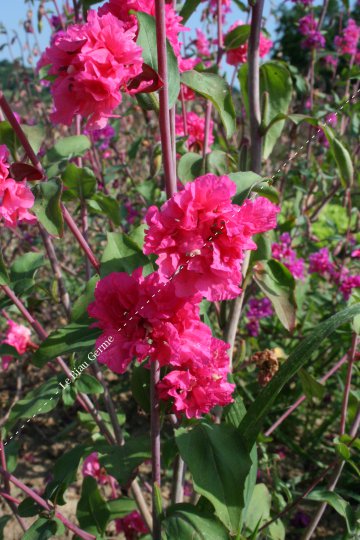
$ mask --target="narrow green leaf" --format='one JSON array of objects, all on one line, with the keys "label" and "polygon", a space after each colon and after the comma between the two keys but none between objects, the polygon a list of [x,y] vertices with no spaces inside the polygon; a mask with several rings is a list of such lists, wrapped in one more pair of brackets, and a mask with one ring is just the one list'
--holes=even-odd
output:
[{"label": "narrow green leaf", "polygon": [[60,204],[61,202],[62,184],[60,180],[56,179],[45,182],[38,183],[32,190],[35,197],[35,203],[32,209],[40,222],[51,235],[55,236],[62,237],[64,228],[63,218]]},{"label": "narrow green leaf", "polygon": [[[156,37],[156,26],[154,17],[142,12],[135,12],[139,23],[139,30],[137,40],[137,44],[142,47],[144,63],[151,67],[154,71],[158,72],[157,44]],[[180,78],[177,59],[169,42],[167,40],[167,53],[168,75],[169,99],[169,109],[177,102],[180,90]]]},{"label": "narrow green leaf", "polygon": [[185,24],[192,14],[196,9],[198,7],[202,0],[186,0],[180,12],[180,16],[181,16],[183,20],[182,23]]},{"label": "narrow green leaf", "polygon": [[130,273],[137,268],[149,264],[148,258],[143,254],[141,249],[128,235],[121,233],[115,233],[111,232],[107,234],[108,241],[101,260],[101,276],[103,277],[112,272],[120,272],[122,271]]},{"label": "narrow green leaf", "polygon": [[41,344],[33,356],[33,363],[38,367],[42,367],[47,361],[51,361],[58,356],[72,352],[77,352],[77,351],[85,353],[95,345],[96,338],[101,334],[101,330],[94,328],[89,328],[88,325],[83,325],[75,323],[72,323],[67,326],[59,329],[51,333]]},{"label": "narrow green leaf", "polygon": [[89,168],[85,167],[81,168],[72,163],[69,163],[62,175],[63,182],[66,189],[63,194],[63,199],[70,200],[76,197],[82,201],[91,197],[94,195],[96,188],[96,178],[93,172]]},{"label": "narrow green leaf", "polygon": [[300,369],[304,366],[311,356],[318,348],[322,341],[333,333],[338,327],[350,322],[354,316],[360,314],[360,305],[356,305],[347,308],[334,315],[321,324],[295,348],[278,372],[268,384],[260,393],[249,408],[239,428],[248,447],[252,447],[261,429],[262,422],[272,406],[276,398],[284,387]]},{"label": "narrow green leaf", "polygon": [[78,391],[85,394],[100,394],[104,392],[104,389],[100,382],[93,376],[86,373],[84,373],[75,381],[75,385]]},{"label": "narrow green leaf", "polygon": [[141,437],[133,437],[127,441],[125,445],[121,447],[115,446],[107,447],[107,449],[101,450],[99,452],[99,459],[100,463],[106,470],[108,474],[116,478],[121,486],[125,486],[131,478],[134,470],[142,463],[151,457],[150,442],[149,438],[146,435]]},{"label": "narrow green leaf", "polygon": [[331,506],[337,513],[345,519],[346,524],[349,535],[354,532],[356,525],[356,516],[349,503],[338,494],[334,492],[323,489],[319,489],[311,492],[307,497],[308,500],[325,502]]},{"label": "narrow green leaf", "polygon": [[3,515],[5,516],[0,517],[0,540],[6,540],[4,537],[4,529],[7,523],[11,518],[11,516],[7,515]]},{"label": "narrow green leaf", "polygon": [[61,522],[60,523],[58,519],[54,520],[43,517],[38,518],[24,534],[20,540],[46,540],[55,538],[64,533],[65,529]]},{"label": "narrow green leaf", "polygon": [[218,111],[225,128],[228,139],[234,134],[236,127],[236,116],[229,86],[223,78],[218,75],[211,73],[201,73],[194,70],[185,71],[181,76],[181,82],[206,98],[210,100]]},{"label": "narrow green leaf", "polygon": [[333,131],[329,127],[324,125],[322,127],[330,145],[330,150],[335,160],[339,174],[341,182],[344,187],[351,187],[353,183],[354,177],[354,169],[351,157],[349,152],[343,144],[334,135]]},{"label": "narrow green leaf", "polygon": [[270,299],[274,307],[275,311],[284,327],[290,332],[294,330],[296,323],[296,304],[294,290],[295,292],[295,282],[294,278],[288,269],[281,263],[276,260],[272,259],[271,260],[258,262],[254,268],[254,278],[256,282],[265,295]]},{"label": "narrow green leaf", "polygon": [[304,392],[308,399],[313,399],[314,397],[319,399],[323,398],[326,390],[323,384],[319,383],[316,379],[303,369],[299,370],[299,375]]},{"label": "narrow green leaf", "polygon": [[10,281],[9,279],[9,275],[3,259],[1,247],[0,249],[0,286],[3,285],[9,285]]},{"label": "narrow green leaf", "polygon": [[77,510],[76,514],[81,528],[90,533],[97,535],[97,533],[104,534],[108,522],[110,518],[110,510],[106,502],[102,497],[98,489],[96,479],[89,476],[85,476],[83,482],[81,496],[77,506]]}]

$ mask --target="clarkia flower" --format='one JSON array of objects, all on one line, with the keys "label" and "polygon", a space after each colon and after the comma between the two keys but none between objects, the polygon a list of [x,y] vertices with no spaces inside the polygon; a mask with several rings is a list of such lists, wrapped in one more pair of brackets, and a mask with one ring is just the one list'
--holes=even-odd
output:
[{"label": "clarkia flower", "polygon": [[302,41],[302,45],[304,48],[313,49],[323,48],[326,42],[324,36],[317,30],[318,26],[318,23],[315,19],[312,14],[308,14],[299,20],[299,32],[306,38]]},{"label": "clarkia flower", "polygon": [[336,36],[334,42],[339,54],[348,54],[352,56],[356,54],[360,37],[360,27],[356,24],[355,20],[350,18],[347,25],[343,30],[341,36]]},{"label": "clarkia flower", "polygon": [[271,317],[273,315],[273,311],[271,301],[267,298],[263,298],[259,299],[255,298],[251,298],[248,303],[248,308],[246,314],[248,321],[246,327],[250,336],[255,337],[259,335],[260,327],[260,321],[265,318]]},{"label": "clarkia flower", "polygon": [[177,193],[159,209],[153,206],[147,211],[146,220],[149,228],[146,232],[144,247],[144,254],[158,254],[157,262],[162,280],[169,279],[182,264],[184,267],[174,281],[176,294],[180,296],[189,297],[198,292],[209,300],[221,300],[233,298],[240,294],[240,285],[242,278],[240,268],[245,250],[257,248],[251,237],[258,233],[268,231],[276,226],[276,216],[280,209],[263,196],[253,200],[246,200],[242,206],[232,204],[231,197],[235,195],[236,185],[226,176],[218,177],[212,174],[208,174],[186,184],[183,191]]},{"label": "clarkia flower", "polygon": [[98,452],[94,452],[85,458],[83,463],[82,470],[82,474],[85,476],[90,476],[96,479],[100,485],[105,485],[109,483],[111,477],[107,474],[105,469],[100,465],[98,458]]},{"label": "clarkia flower", "polygon": [[[226,56],[226,60],[229,65],[237,66],[238,65],[247,62],[248,46],[248,42],[245,43],[234,49],[228,50]],[[270,51],[273,44],[272,40],[267,37],[262,33],[260,33],[259,56],[262,58],[267,55]],[[237,21],[229,28],[229,32],[240,26],[244,24],[242,21]]]},{"label": "clarkia flower", "polygon": [[135,540],[139,534],[142,535],[148,533],[148,528],[144,522],[142,517],[139,512],[135,510],[124,517],[115,520],[116,534],[123,533],[126,540]]},{"label": "clarkia flower", "polygon": [[[190,150],[195,151],[203,151],[205,136],[205,118],[200,116],[193,112],[189,112],[186,116],[188,139],[188,145]],[[176,115],[175,121],[176,136],[185,136],[184,119],[182,115]],[[206,150],[208,153],[211,145],[214,141],[213,131],[214,127],[214,122],[210,120],[208,148]]]}]

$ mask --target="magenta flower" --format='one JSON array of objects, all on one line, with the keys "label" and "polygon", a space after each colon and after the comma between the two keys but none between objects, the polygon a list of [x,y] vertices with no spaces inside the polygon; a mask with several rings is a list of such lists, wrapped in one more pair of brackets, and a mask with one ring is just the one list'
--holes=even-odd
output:
[{"label": "magenta flower", "polygon": [[[243,63],[247,61],[248,44],[247,42],[242,45],[234,49],[228,50],[226,56],[226,62],[230,65],[236,66]],[[259,55],[262,58],[267,55],[270,51],[273,44],[272,40],[268,38],[262,33],[260,34]],[[229,32],[240,26],[244,24],[242,21],[238,21],[229,28]]]},{"label": "magenta flower", "polygon": [[357,49],[360,36],[360,28],[353,19],[349,19],[347,27],[343,29],[342,36],[336,36],[334,42],[339,54],[347,54],[354,55],[357,53]]},{"label": "magenta flower", "polygon": [[197,49],[199,54],[205,57],[209,57],[211,54],[210,49],[209,42],[205,35],[201,30],[197,28],[196,31],[196,35],[197,37],[195,43]]},{"label": "magenta flower", "polygon": [[148,209],[146,220],[149,228],[146,232],[144,254],[158,254],[157,262],[162,279],[167,279],[175,273],[181,264],[185,266],[174,281],[176,293],[181,296],[188,297],[198,292],[210,300],[222,300],[236,297],[240,293],[241,273],[241,264],[245,250],[257,248],[251,237],[258,233],[268,231],[276,226],[276,215],[281,210],[267,199],[259,197],[253,201],[247,199],[241,207],[232,203],[231,198],[236,192],[236,185],[226,176],[218,177],[212,174],[208,174],[186,184],[183,191],[177,193],[159,209],[153,206]]},{"label": "magenta flower", "polygon": [[139,534],[142,535],[148,533],[148,528],[144,522],[142,517],[139,512],[135,510],[123,518],[117,519],[115,520],[116,532],[117,534],[124,533],[126,540],[136,540]]},{"label": "magenta flower", "polygon": [[82,474],[85,476],[90,476],[96,479],[100,485],[105,485],[110,482],[111,476],[107,474],[105,469],[100,465],[98,458],[98,452],[93,452],[84,460],[82,468]]},{"label": "magenta flower", "polygon": [[303,280],[305,271],[305,264],[303,258],[297,258],[297,254],[291,247],[291,238],[289,233],[283,233],[280,237],[280,243],[272,243],[272,254],[273,258],[279,261],[287,267],[296,279]]},{"label": "magenta flower", "polygon": [[259,299],[255,298],[251,298],[248,303],[248,309],[246,315],[248,322],[246,325],[246,327],[250,336],[255,337],[259,335],[260,327],[260,320],[273,316],[273,311],[271,301],[267,298],[263,298]]},{"label": "magenta flower", "polygon": [[317,30],[318,22],[314,18],[312,14],[308,14],[299,20],[299,32],[306,38],[302,41],[302,45],[304,48],[313,49],[323,48],[326,42],[324,36]]},{"label": "magenta flower", "polygon": [[201,415],[209,413],[212,408],[216,405],[225,406],[233,401],[232,395],[235,385],[228,382],[227,377],[229,362],[227,351],[229,345],[215,338],[211,338],[211,347],[208,351],[208,357],[206,362],[194,362],[194,358],[190,355],[184,358],[180,369],[176,369],[172,371],[163,378],[158,385],[159,397],[164,400],[173,399],[173,411],[177,414],[184,413],[187,418],[199,418]]},{"label": "magenta flower", "polygon": [[321,248],[318,252],[310,254],[309,259],[309,273],[318,273],[322,275],[330,271],[334,267],[330,260],[329,256],[329,252],[328,248]]},{"label": "magenta flower", "polygon": [[[200,116],[193,112],[189,112],[186,116],[189,149],[193,151],[202,151],[204,146],[205,134],[205,118]],[[176,136],[185,136],[184,123],[183,115],[176,115],[175,122]],[[213,131],[214,127],[214,123],[211,119],[210,125],[208,147],[205,151],[210,152],[210,147],[214,141]]]},{"label": "magenta flower", "polygon": [[7,344],[15,348],[19,354],[24,354],[29,346],[32,344],[30,337],[32,331],[23,325],[19,324],[12,320],[10,318],[7,322],[9,326],[7,331],[6,336],[2,343]]},{"label": "magenta flower", "polygon": [[50,64],[49,74],[56,77],[50,88],[54,99],[55,109],[51,116],[53,122],[69,125],[77,113],[88,119],[88,127],[103,128],[121,101],[121,95],[120,90],[126,91],[126,87],[130,81],[141,73],[143,64],[141,48],[135,44],[136,27],[126,28],[125,24],[109,13],[100,18],[96,11],[90,9],[86,24],[69,26],[66,32],[58,32],[54,37],[52,45],[48,47],[39,62],[38,68]]}]

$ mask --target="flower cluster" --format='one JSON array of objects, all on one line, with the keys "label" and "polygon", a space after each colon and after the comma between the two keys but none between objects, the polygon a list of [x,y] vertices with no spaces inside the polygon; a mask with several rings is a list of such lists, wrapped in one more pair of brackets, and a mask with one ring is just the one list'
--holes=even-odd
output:
[{"label": "flower cluster", "polygon": [[273,311],[271,303],[268,298],[263,298],[259,299],[255,298],[250,298],[248,304],[248,308],[246,314],[248,321],[246,327],[248,332],[250,336],[255,337],[259,335],[260,325],[260,321],[265,318],[271,317],[273,315]]},{"label": "flower cluster", "polygon": [[303,280],[305,276],[305,266],[304,259],[297,257],[295,250],[291,248],[291,238],[289,233],[283,233],[280,237],[280,243],[272,243],[272,254],[273,258],[279,261],[287,267],[296,279]]},{"label": "flower cluster", "polygon": [[306,38],[302,41],[302,45],[304,48],[313,49],[323,48],[325,45],[325,39],[323,35],[318,31],[318,24],[312,14],[310,14],[303,17],[299,20],[299,32]]},{"label": "flower cluster", "polygon": [[354,55],[357,53],[357,49],[360,37],[360,28],[353,19],[349,19],[347,26],[343,31],[341,36],[336,36],[334,42],[334,43],[340,54],[347,54]]},{"label": "flower cluster", "polygon": [[[54,79],[51,86],[55,109],[51,116],[53,122],[69,125],[76,114],[88,119],[88,128],[96,129],[105,127],[109,117],[114,116],[114,111],[121,101],[121,92],[135,93],[145,91],[155,84],[153,75],[144,71],[142,49],[136,43],[138,31],[138,22],[131,10],[155,15],[155,0],[110,0],[97,10],[89,10],[86,23],[70,25],[66,30],[60,30],[53,35],[52,42],[40,59],[38,69],[49,65],[48,75]],[[179,34],[185,29],[181,23],[181,17],[177,15],[172,6],[166,4],[166,26],[167,36],[179,60],[181,60]]]},{"label": "flower cluster", "polygon": [[[184,137],[186,132],[188,136],[188,146],[191,151],[203,151],[205,140],[205,118],[199,116],[194,112],[190,112],[186,114],[186,129],[185,131],[184,118],[182,115],[176,115],[175,120],[176,135]],[[208,146],[205,152],[208,152],[214,141],[213,132],[214,124],[211,119],[209,129],[209,135]]]},{"label": "flower cluster", "polygon": [[349,268],[343,267],[339,269],[330,259],[330,254],[328,248],[321,248],[318,252],[312,253],[309,257],[309,274],[317,273],[335,285],[337,285],[345,300],[349,298],[353,289],[360,287],[360,275],[351,275]]},{"label": "flower cluster", "polygon": [[[235,66],[247,62],[248,46],[247,42],[238,47],[227,51],[226,58],[227,64]],[[262,33],[260,35],[259,52],[259,56],[262,58],[268,54],[271,49],[273,42]],[[231,31],[244,23],[242,21],[238,21],[229,28],[229,31]]]},{"label": "flower cluster", "polygon": [[199,292],[210,301],[235,298],[240,292],[239,285],[241,278],[240,268],[245,250],[256,249],[256,245],[251,236],[272,229],[276,226],[276,216],[280,209],[261,196],[254,200],[246,200],[242,206],[232,204],[231,197],[235,195],[236,185],[226,176],[218,177],[212,174],[207,174],[186,185],[183,191],[177,193],[159,209],[153,206],[149,208],[146,218],[148,226],[144,247],[144,254],[158,254],[157,263],[159,267],[159,273],[163,280],[169,279],[181,265],[186,265],[175,281],[176,294],[187,297]]},{"label": "flower cluster", "polygon": [[144,247],[144,254],[156,253],[159,270],[143,278],[141,269],[135,270],[131,276],[125,273],[113,273],[98,282],[95,291],[95,300],[88,308],[89,315],[96,320],[95,325],[104,331],[96,343],[97,348],[112,335],[113,346],[101,353],[99,360],[118,373],[123,373],[134,358],[140,361],[158,361],[166,372],[158,386],[160,399],[173,400],[173,410],[178,414],[184,414],[189,418],[208,413],[216,405],[226,405],[232,401],[231,396],[234,386],[227,381],[228,367],[227,344],[213,337],[209,328],[200,320],[199,303],[204,295],[211,300],[235,297],[240,291],[241,274],[240,269],[244,250],[257,248],[251,236],[275,227],[279,208],[263,198],[245,202],[242,207],[232,204],[231,197],[235,194],[236,186],[229,178],[208,174],[186,185],[182,192],[177,193],[160,208],[150,207],[146,218],[148,225]]},{"label": "flower cluster", "polygon": [[[34,345],[31,340],[31,331],[26,327],[22,325],[18,324],[14,321],[9,318],[7,322],[9,327],[6,334],[5,338],[0,343],[9,345],[15,349],[17,353],[21,355],[25,353],[28,348]],[[12,355],[3,355],[2,358],[2,366],[5,371],[8,367],[12,359]]]},{"label": "flower cluster", "polygon": [[201,30],[197,28],[196,31],[196,39],[195,43],[197,50],[199,54],[205,57],[207,57],[211,56],[210,45],[205,35]]},{"label": "flower cluster", "polygon": [[129,514],[122,518],[115,520],[116,534],[123,533],[126,540],[135,540],[139,534],[143,535],[149,532],[147,527],[142,517],[139,512],[135,510]]},{"label": "flower cluster", "polygon": [[14,228],[20,222],[34,223],[38,220],[35,216],[29,213],[29,209],[33,207],[34,203],[34,196],[26,184],[25,180],[18,182],[10,177],[9,168],[10,166],[8,162],[9,154],[7,147],[4,145],[0,145],[0,220],[3,219],[5,226],[9,228]]}]

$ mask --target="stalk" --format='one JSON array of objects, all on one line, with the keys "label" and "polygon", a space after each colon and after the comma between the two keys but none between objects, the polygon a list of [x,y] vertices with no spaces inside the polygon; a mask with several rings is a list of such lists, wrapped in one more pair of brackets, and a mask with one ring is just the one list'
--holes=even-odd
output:
[{"label": "stalk", "polygon": [[[156,386],[160,379],[160,368],[158,360],[151,363],[151,384],[150,388],[151,408],[151,437],[152,459],[152,483],[160,488],[161,484],[161,469],[160,446],[160,406],[157,394]],[[161,540],[161,524],[159,519],[155,502],[155,490],[154,487],[152,491],[153,507],[153,540]]]},{"label": "stalk", "polygon": [[2,467],[0,467],[0,474],[8,481],[9,481],[31,498],[38,504],[48,512],[54,512],[55,517],[59,519],[64,525],[67,528],[76,534],[80,538],[83,540],[91,540],[95,539],[95,536],[86,532],[81,529],[76,525],[69,521],[64,515],[57,511],[50,505],[39,495],[34,491],[11,474]]}]

